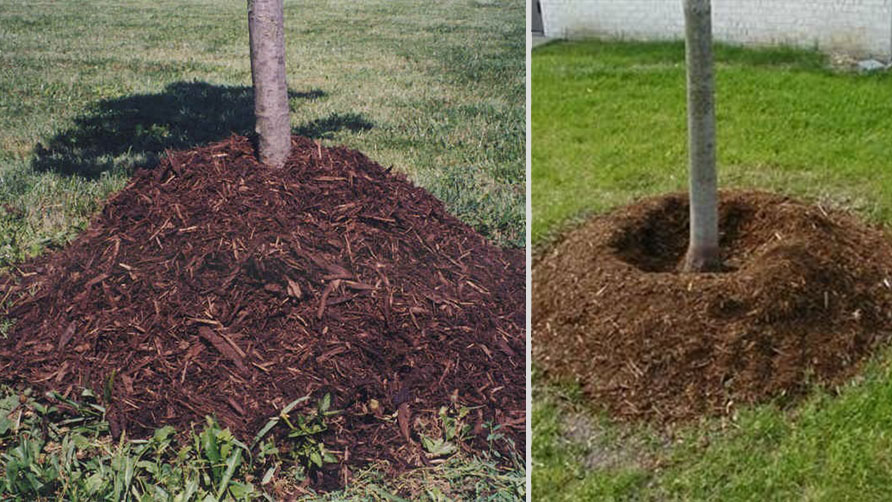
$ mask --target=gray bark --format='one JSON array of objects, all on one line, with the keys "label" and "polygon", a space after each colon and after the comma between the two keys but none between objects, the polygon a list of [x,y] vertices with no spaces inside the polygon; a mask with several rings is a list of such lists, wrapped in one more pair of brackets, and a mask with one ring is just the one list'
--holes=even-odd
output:
[{"label": "gray bark", "polygon": [[691,272],[715,271],[720,268],[718,225],[714,88],[711,15],[710,0],[684,0],[686,39],[687,93],[688,113],[690,217],[690,242],[684,265],[684,271]]},{"label": "gray bark", "polygon": [[248,0],[248,16],[252,77],[254,93],[255,130],[258,135],[259,158],[265,165],[278,168],[283,166],[290,152],[291,144],[289,110],[285,66],[284,19],[283,0]]}]

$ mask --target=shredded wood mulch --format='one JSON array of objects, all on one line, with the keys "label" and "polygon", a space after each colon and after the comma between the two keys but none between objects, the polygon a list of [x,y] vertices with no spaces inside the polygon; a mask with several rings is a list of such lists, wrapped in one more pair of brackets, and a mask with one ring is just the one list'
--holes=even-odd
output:
[{"label": "shredded wood mulch", "polygon": [[[163,424],[185,427],[209,414],[246,441],[287,403],[309,394],[308,408],[328,393],[341,414],[332,418],[324,442],[341,460],[324,474],[343,481],[344,466],[384,460],[396,471],[430,462],[419,444],[419,435],[434,427],[441,406],[451,413],[466,406],[475,435],[464,447],[487,450],[487,426],[497,426],[523,453],[525,418],[524,258],[522,250],[498,248],[446,212],[440,200],[353,150],[323,147],[308,139],[294,137],[292,154],[284,170],[272,170],[258,164],[248,138],[237,137],[199,149],[169,154],[156,169],[137,172],[129,185],[110,200],[85,233],[62,250],[28,261],[0,280],[1,314],[16,320],[6,339],[0,338],[0,381],[58,390],[75,398],[84,386],[102,396],[108,382],[112,385],[108,416],[113,435],[144,436]],[[495,444],[506,454],[506,443]]]},{"label": "shredded wood mulch", "polygon": [[764,193],[723,192],[720,205],[721,243],[725,272],[712,274],[678,274],[688,243],[688,204],[686,195],[657,196],[594,218],[570,232],[533,264],[533,358],[549,380],[578,382],[584,394],[620,420],[646,420],[667,425],[704,416],[733,416],[740,405],[774,400],[781,405],[791,404],[814,384],[833,386],[847,381],[877,345],[888,340],[892,326],[892,243],[882,230],[866,226],[849,214]]}]

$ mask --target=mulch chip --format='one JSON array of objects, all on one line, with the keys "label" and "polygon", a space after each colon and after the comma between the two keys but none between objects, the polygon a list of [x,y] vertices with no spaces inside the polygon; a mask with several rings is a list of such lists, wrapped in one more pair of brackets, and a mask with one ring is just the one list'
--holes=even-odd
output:
[{"label": "mulch chip", "polygon": [[[434,423],[440,408],[471,407],[470,426],[478,430],[489,421],[524,451],[525,404],[524,251],[498,248],[446,212],[441,201],[352,149],[323,147],[309,139],[294,137],[292,154],[284,170],[271,170],[258,163],[249,139],[235,136],[210,146],[170,154],[154,169],[137,172],[128,186],[113,197],[82,235],[62,250],[25,262],[0,280],[0,298],[7,298],[4,315],[16,319],[7,339],[0,339],[0,381],[58,390],[75,398],[84,386],[101,395],[106,382],[113,381],[108,416],[114,433],[143,438],[165,423],[184,428],[211,414],[243,440],[248,440],[280,409],[300,396],[313,395],[308,407],[328,393],[341,414],[331,419],[324,443],[350,466],[385,460],[397,471],[428,463],[418,441],[427,424]],[[489,448],[485,432],[464,446],[479,451]],[[336,464],[326,470],[336,476],[344,467]]]}]

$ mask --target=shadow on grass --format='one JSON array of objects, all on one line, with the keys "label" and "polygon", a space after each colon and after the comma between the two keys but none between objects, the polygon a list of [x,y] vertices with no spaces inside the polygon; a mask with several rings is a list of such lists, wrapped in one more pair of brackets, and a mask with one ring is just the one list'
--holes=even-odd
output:
[{"label": "shadow on grass", "polygon": [[[46,145],[38,144],[35,149],[34,168],[39,171],[98,178],[102,173],[116,169],[131,169],[141,167],[153,167],[167,149],[185,149],[223,139],[234,133],[248,135],[253,133],[253,91],[251,87],[214,85],[204,82],[174,82],[166,86],[163,92],[155,94],[142,94],[100,101],[85,114],[75,119],[75,126],[52,137]],[[373,124],[360,115],[352,113],[335,113],[295,127],[293,133],[314,138],[326,138],[341,130],[359,131],[371,129]],[[289,101],[292,109],[301,101],[320,99],[327,95],[322,90],[315,89],[305,92],[289,91]]]},{"label": "shadow on grass", "polygon": [[[595,57],[603,64],[619,65],[628,64],[644,65],[651,64],[683,65],[685,60],[684,41],[653,41],[645,42],[622,40],[589,40],[557,40],[536,49],[536,56],[546,56],[552,54],[571,54],[588,58]],[[753,47],[736,44],[716,43],[714,47],[715,63],[761,67],[780,67],[808,71],[826,71],[830,65],[826,54],[816,49],[801,48],[788,45]]]}]

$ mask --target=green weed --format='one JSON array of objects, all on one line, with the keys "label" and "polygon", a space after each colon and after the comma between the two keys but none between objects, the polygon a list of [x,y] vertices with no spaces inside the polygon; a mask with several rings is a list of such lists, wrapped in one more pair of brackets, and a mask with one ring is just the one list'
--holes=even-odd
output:
[{"label": "green weed", "polygon": [[[398,492],[422,500],[522,500],[524,496],[524,470],[506,471],[484,455],[474,459],[453,451],[433,468],[420,469],[392,479],[384,478],[377,465],[355,472],[349,488],[321,496],[303,487],[307,472],[335,459],[326,449],[321,435],[327,428],[326,419],[339,413],[330,409],[330,398],[323,397],[315,406],[306,407],[308,396],[288,404],[259,431],[250,445],[242,443],[210,416],[202,426],[180,435],[172,426],[160,427],[150,439],[110,441],[104,408],[95,402],[95,396],[87,390],[78,402],[53,393],[39,399],[29,391],[18,393],[7,387],[0,387],[0,473],[0,499],[85,501],[100,500],[168,501],[175,502],[223,500],[271,500],[303,494],[305,500],[396,500]],[[457,416],[442,415],[442,428],[452,444],[469,433]],[[277,447],[275,437],[284,437]],[[273,434],[279,427],[284,434]]]}]

